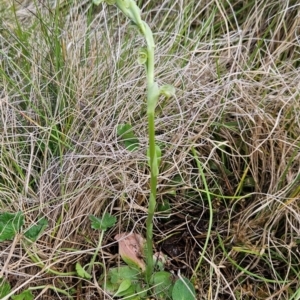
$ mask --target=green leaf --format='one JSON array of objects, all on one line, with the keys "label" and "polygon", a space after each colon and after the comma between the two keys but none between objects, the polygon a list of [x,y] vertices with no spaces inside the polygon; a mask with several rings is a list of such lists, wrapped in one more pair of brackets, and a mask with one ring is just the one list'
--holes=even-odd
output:
[{"label": "green leaf", "polygon": [[157,163],[158,167],[160,166],[161,162],[162,153],[161,148],[157,145],[155,145],[156,155]]},{"label": "green leaf", "polygon": [[167,98],[171,98],[169,97],[175,96],[175,90],[174,86],[167,84],[168,85],[163,85],[160,89],[160,95],[162,95],[166,97]]},{"label": "green leaf", "polygon": [[139,145],[139,141],[133,132],[132,127],[130,124],[121,124],[117,126],[117,135],[122,138],[125,145],[126,149],[130,151],[134,151],[138,149]]},{"label": "green leaf", "polygon": [[118,287],[119,285],[115,283],[113,283],[108,280],[105,285],[103,283],[102,288],[109,294],[114,294],[118,289]]},{"label": "green leaf", "polygon": [[195,290],[193,285],[187,278],[183,277],[180,277],[175,283],[173,287],[172,295],[172,299],[175,300],[194,300],[196,299],[196,295]]},{"label": "green leaf", "polygon": [[139,283],[135,283],[136,294],[135,298],[132,298],[132,300],[147,299],[146,297],[147,295],[147,288],[146,290],[145,285],[143,286]]},{"label": "green leaf", "polygon": [[160,92],[157,82],[154,82],[149,88],[147,92],[147,113],[149,114],[153,113],[154,114],[155,109],[158,99]]},{"label": "green leaf", "polygon": [[22,226],[24,223],[24,217],[22,212],[18,212],[13,214],[9,213],[4,213],[0,214],[0,242],[7,240],[12,240],[19,231]]},{"label": "green leaf", "polygon": [[[132,286],[132,284],[130,279],[125,279],[125,280],[120,283],[122,284],[120,284],[118,289],[114,296],[114,297],[119,296],[119,297],[123,296],[130,295],[134,294],[135,291],[133,287]],[[128,289],[129,289],[132,287],[131,291],[130,290],[128,295]]]},{"label": "green leaf", "polygon": [[156,298],[161,299],[167,299],[170,295],[171,297],[172,289],[172,274],[168,272],[164,271],[160,271],[153,274],[152,278],[151,276],[151,280],[153,283],[153,290]]},{"label": "green leaf", "polygon": [[38,238],[44,231],[48,225],[48,223],[47,219],[43,217],[38,221],[36,225],[31,226],[25,233],[24,236],[34,242],[34,240],[35,242]]},{"label": "green leaf", "polygon": [[89,279],[93,278],[92,277],[89,273],[85,271],[83,267],[81,266],[79,262],[77,262],[75,267],[76,269],[77,275],[82,278]]},{"label": "green leaf", "polygon": [[102,218],[98,218],[92,215],[89,216],[89,218],[91,222],[91,226],[93,229],[100,230],[106,230],[114,226],[116,222],[116,217],[109,214],[110,213],[105,213]]},{"label": "green leaf", "polygon": [[[128,279],[130,282],[134,282],[137,284],[131,285],[132,286],[127,289],[125,294],[128,295],[133,295],[135,290],[137,291],[138,289],[138,281],[140,274],[140,272],[127,266],[120,266],[122,267],[110,268],[107,274],[107,279],[106,284],[103,284],[103,288],[109,293],[114,294],[117,292],[122,294],[123,292],[118,291],[120,287],[122,284],[126,286],[127,283],[128,285]],[[122,296],[120,295],[118,294],[118,296]],[[122,290],[124,287],[123,285]]]},{"label": "green leaf", "polygon": [[171,206],[169,200],[165,199],[162,199],[164,200],[160,203],[158,203],[157,210],[158,212],[169,213],[171,212]]},{"label": "green leaf", "polygon": [[30,290],[26,290],[24,291],[20,294],[18,295],[12,296],[10,297],[14,300],[33,300],[34,298],[34,296]]},{"label": "green leaf", "polygon": [[[155,145],[155,152],[156,150],[155,154],[154,159],[156,159],[157,163],[158,168],[159,167],[161,163],[161,158],[162,154],[160,153],[162,153],[161,148],[157,145]],[[148,164],[150,167],[150,148],[148,146],[147,152]]]},{"label": "green leaf", "polygon": [[108,275],[110,279],[110,282],[114,284],[118,284],[120,285],[124,280],[129,279],[132,281],[137,280],[139,277],[140,273],[138,270],[130,268],[129,266],[121,266],[123,267],[118,267],[109,269]]},{"label": "green leaf", "polygon": [[150,166],[150,148],[147,149],[147,151],[148,163],[152,170],[153,170],[154,176],[158,176],[159,172],[159,168],[161,161],[161,150],[159,146],[157,145],[155,145],[155,152],[154,154],[152,166]]},{"label": "green leaf", "polygon": [[3,279],[5,278],[0,278],[0,299],[4,298],[5,296],[9,294],[11,290],[11,286],[10,285],[8,281],[7,283],[7,281]]}]

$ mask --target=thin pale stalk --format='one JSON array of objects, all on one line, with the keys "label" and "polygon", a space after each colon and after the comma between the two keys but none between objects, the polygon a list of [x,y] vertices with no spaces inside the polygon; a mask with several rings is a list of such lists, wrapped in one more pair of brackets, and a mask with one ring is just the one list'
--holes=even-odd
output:
[{"label": "thin pale stalk", "polygon": [[106,231],[102,230],[101,229],[101,233],[99,235],[99,241],[95,252],[91,260],[88,268],[87,273],[91,274],[93,266],[95,263],[95,261],[97,257],[99,252],[102,245],[102,241],[104,236],[104,232]]}]

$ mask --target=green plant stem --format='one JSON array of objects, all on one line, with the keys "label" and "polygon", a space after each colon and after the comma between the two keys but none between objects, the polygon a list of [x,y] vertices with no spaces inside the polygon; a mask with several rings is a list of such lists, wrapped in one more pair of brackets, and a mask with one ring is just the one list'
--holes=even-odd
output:
[{"label": "green plant stem", "polygon": [[156,196],[157,178],[157,174],[154,173],[153,163],[156,149],[155,148],[155,134],[154,117],[154,113],[148,113],[148,129],[149,139],[150,161],[150,168],[151,172],[150,185],[150,195],[148,207],[148,213],[146,221],[146,236],[147,246],[146,263],[147,261],[146,268],[146,277],[148,283],[152,275],[154,266],[153,261],[153,220],[156,204]]},{"label": "green plant stem", "polygon": [[87,270],[87,273],[91,274],[91,273],[93,266],[95,263],[96,258],[99,252],[102,245],[103,238],[104,236],[104,232],[106,231],[102,230],[101,229],[101,233],[99,235],[99,241],[95,252],[90,262],[89,266]]},{"label": "green plant stem", "polygon": [[74,299],[73,298],[68,292],[64,290],[51,285],[42,285],[44,286],[30,287],[27,289],[31,291],[35,290],[46,289],[50,289],[58,293],[62,294],[66,296],[70,299]]},{"label": "green plant stem", "polygon": [[[156,152],[155,141],[155,105],[151,105],[152,109],[147,111],[148,117],[148,135],[149,141],[150,163],[151,176],[150,181],[150,195],[148,207],[148,213],[146,223],[146,238],[147,242],[146,269],[146,277],[148,283],[152,275],[154,266],[153,261],[153,220],[155,211],[156,203],[157,176],[158,175],[154,167],[154,161]],[[153,45],[148,44],[147,51],[148,51],[147,68],[147,86],[149,92],[154,83],[154,49]],[[156,101],[158,99],[150,99],[151,95],[148,91],[147,98],[148,96],[147,102]],[[146,38],[147,43],[151,42]]]},{"label": "green plant stem", "polygon": [[46,266],[41,260],[37,254],[36,254],[38,251],[35,253],[32,253],[27,246],[27,244],[23,243],[22,244],[26,252],[30,258],[36,265],[42,269],[45,268],[45,271],[48,273],[60,276],[69,276],[76,275],[76,272],[61,272],[54,270],[49,267]]},{"label": "green plant stem", "polygon": [[148,209],[148,213],[146,221],[146,242],[147,246],[146,257],[146,280],[149,284],[154,267],[153,258],[153,221],[156,204],[156,194],[158,170],[158,159],[156,154],[155,133],[155,109],[159,94],[159,89],[154,79],[154,51],[155,45],[152,32],[148,24],[141,20],[140,11],[134,0],[124,0],[126,1],[116,0],[116,4],[121,11],[129,18],[132,20],[146,40],[147,48],[147,59],[145,64],[145,68],[147,77],[147,104],[148,126],[149,149],[150,155],[150,169],[151,173],[150,184],[150,195]]}]

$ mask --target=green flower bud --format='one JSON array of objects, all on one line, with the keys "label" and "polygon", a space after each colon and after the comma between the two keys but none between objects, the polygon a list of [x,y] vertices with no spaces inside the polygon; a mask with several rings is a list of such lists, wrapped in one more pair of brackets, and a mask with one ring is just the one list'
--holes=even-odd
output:
[{"label": "green flower bud", "polygon": [[170,85],[165,85],[161,87],[160,90],[160,95],[162,95],[166,97],[167,98],[171,98],[169,97],[175,96],[175,90],[174,86]]},{"label": "green flower bud", "polygon": [[144,65],[142,64],[146,64],[148,57],[148,53],[147,48],[142,48],[139,50],[138,59],[138,63]]}]

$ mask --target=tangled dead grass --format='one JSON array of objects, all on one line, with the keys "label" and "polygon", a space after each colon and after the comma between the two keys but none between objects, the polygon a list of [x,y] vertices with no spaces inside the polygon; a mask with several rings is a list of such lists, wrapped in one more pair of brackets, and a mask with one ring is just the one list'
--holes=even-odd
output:
[{"label": "tangled dead grass", "polygon": [[[293,299],[300,288],[299,273],[299,236],[300,232],[299,181],[300,146],[299,55],[299,5],[291,1],[286,4],[275,0],[243,8],[237,0],[230,4],[176,1],[166,1],[156,5],[151,1],[143,1],[144,15],[156,32],[157,74],[160,83],[174,83],[177,89],[176,98],[168,101],[161,99],[157,109],[157,139],[164,148],[158,191],[158,202],[170,201],[171,209],[169,216],[158,213],[155,219],[155,246],[172,257],[169,268],[188,276],[194,275],[205,240],[209,236],[209,243],[196,277],[198,299]],[[1,244],[1,272],[15,290],[45,285],[45,289],[36,293],[35,299],[65,299],[46,286],[75,290],[74,299],[110,299],[97,283],[105,268],[119,263],[113,235],[126,230],[144,234],[149,190],[149,174],[146,162],[147,132],[144,97],[145,83],[143,69],[135,63],[137,50],[142,40],[130,31],[125,20],[120,18],[114,9],[100,8],[92,15],[88,2],[64,6],[62,20],[55,24],[52,17],[59,12],[41,3],[33,11],[21,6],[16,12],[25,28],[19,30],[11,15],[2,20],[0,97],[1,111],[1,137],[0,180],[1,210],[11,212],[24,211],[27,225],[34,224],[39,216],[44,216],[50,221],[46,232],[32,246],[20,242],[20,238]],[[93,281],[85,282],[73,273],[76,262],[87,263],[95,250],[98,236],[90,227],[89,214],[100,215],[105,211],[115,214],[119,224],[106,234],[99,260],[102,264],[94,267]],[[129,122],[141,143],[138,152],[127,152],[116,134],[116,125]],[[192,152],[193,146],[202,165],[212,198],[213,212],[212,230],[208,233],[209,211],[207,195]],[[47,268],[72,275],[62,276],[47,272]],[[60,35],[55,36],[58,26]]]}]

